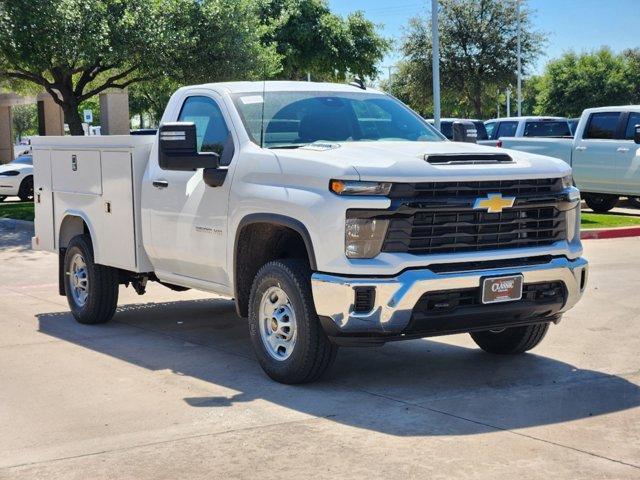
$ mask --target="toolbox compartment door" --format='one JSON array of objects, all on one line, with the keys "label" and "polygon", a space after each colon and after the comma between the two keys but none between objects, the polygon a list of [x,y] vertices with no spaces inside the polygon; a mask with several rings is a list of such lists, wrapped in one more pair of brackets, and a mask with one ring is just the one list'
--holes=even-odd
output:
[{"label": "toolbox compartment door", "polygon": [[132,156],[130,151],[113,151],[103,150],[101,154],[102,176],[102,190],[99,235],[101,258],[101,263],[129,270],[135,271],[137,266],[137,258],[133,190],[132,167]]},{"label": "toolbox compartment door", "polygon": [[40,149],[35,149],[33,153],[34,179],[35,235],[32,240],[32,247],[36,250],[40,250],[51,251],[55,250],[54,239],[55,239],[54,224],[52,181],[51,154],[50,150]]},{"label": "toolbox compartment door", "polygon": [[57,192],[86,194],[93,195],[99,195],[102,193],[100,160],[100,150],[51,150],[51,160],[53,167],[52,176],[53,190]]}]

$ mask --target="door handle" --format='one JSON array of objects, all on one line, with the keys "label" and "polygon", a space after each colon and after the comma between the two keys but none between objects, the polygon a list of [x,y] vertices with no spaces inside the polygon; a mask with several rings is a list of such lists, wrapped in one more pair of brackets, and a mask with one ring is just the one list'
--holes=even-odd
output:
[{"label": "door handle", "polygon": [[587,147],[581,146],[575,147],[575,150],[578,151],[583,151],[587,150]]},{"label": "door handle", "polygon": [[153,186],[157,188],[164,188],[168,187],[169,184],[168,181],[164,180],[154,180],[152,183]]},{"label": "door handle", "polygon": [[616,151],[621,153],[625,153],[629,151],[629,148],[623,147],[618,147]]}]

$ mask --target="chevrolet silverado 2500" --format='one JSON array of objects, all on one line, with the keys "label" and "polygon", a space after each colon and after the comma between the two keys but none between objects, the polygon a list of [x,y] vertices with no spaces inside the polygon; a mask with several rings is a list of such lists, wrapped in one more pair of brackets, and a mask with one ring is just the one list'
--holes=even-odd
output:
[{"label": "chevrolet silverado 2500", "polygon": [[502,147],[539,154],[562,159],[572,166],[574,179],[588,206],[597,212],[607,212],[615,206],[620,196],[640,197],[640,147],[640,106],[604,107],[584,110],[573,138],[502,138]]},{"label": "chevrolet silverado 2500", "polygon": [[586,285],[588,264],[582,255],[578,190],[572,186],[570,166],[559,160],[519,152],[508,155],[501,149],[449,142],[406,106],[382,92],[345,85],[299,82],[237,82],[184,87],[171,96],[156,136],[46,137],[34,139],[36,223],[33,247],[58,253],[60,294],[66,296],[73,315],[82,324],[109,322],[117,308],[119,285],[129,285],[142,295],[149,280],[176,290],[194,288],[234,298],[239,316],[248,318],[250,337],[260,364],[269,376],[280,382],[298,383],[316,380],[332,363],[339,345],[375,345],[394,340],[467,332],[484,351],[501,354],[519,354],[536,346],[553,323],[579,300]]}]

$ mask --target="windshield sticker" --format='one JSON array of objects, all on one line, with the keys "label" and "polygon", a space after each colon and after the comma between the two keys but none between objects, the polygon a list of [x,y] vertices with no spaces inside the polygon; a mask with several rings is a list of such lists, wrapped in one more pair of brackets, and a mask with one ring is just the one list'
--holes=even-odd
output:
[{"label": "windshield sticker", "polygon": [[246,105],[253,104],[263,103],[264,101],[262,95],[252,95],[250,96],[244,96],[240,98],[241,102]]}]

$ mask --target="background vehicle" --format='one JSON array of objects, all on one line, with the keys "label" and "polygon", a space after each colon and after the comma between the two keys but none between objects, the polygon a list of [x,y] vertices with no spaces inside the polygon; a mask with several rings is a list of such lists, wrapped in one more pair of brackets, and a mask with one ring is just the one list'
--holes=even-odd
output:
[{"label": "background vehicle", "polygon": [[509,117],[491,120],[484,122],[488,137],[487,141],[478,142],[485,145],[499,146],[499,140],[503,137],[571,137],[572,133],[567,119],[563,117],[554,117],[527,116],[523,117]]},{"label": "background vehicle", "polygon": [[527,352],[541,341],[549,327],[581,298],[588,274],[579,235],[579,192],[571,185],[570,168],[562,161],[519,152],[510,157],[500,150],[467,143],[451,143],[406,106],[384,93],[352,86],[307,82],[237,82],[184,87],[175,92],[165,109],[158,136],[50,137],[35,138],[36,208],[34,248],[54,251],[60,256],[59,285],[76,319],[83,324],[109,321],[116,310],[119,284],[131,285],[142,295],[148,281],[158,281],[172,289],[195,288],[234,298],[239,315],[248,318],[250,336],[258,361],[271,378],[295,384],[315,380],[331,365],[339,345],[372,345],[394,340],[467,332],[481,348],[491,353],[510,354]]},{"label": "background vehicle", "polygon": [[634,143],[635,129],[640,123],[640,106],[623,106],[619,107],[603,107],[584,110],[573,139],[538,139],[502,138],[502,147],[555,157],[563,160],[572,166],[575,183],[582,192],[585,200],[590,208],[597,212],[607,212],[615,206],[620,196],[640,197],[640,175],[638,145]]},{"label": "background vehicle", "polygon": [[575,135],[580,118],[571,118],[573,119],[569,119],[569,124],[572,136],[573,135]]},{"label": "background vehicle", "polygon": [[32,156],[29,154],[21,154],[11,162],[7,164],[0,165],[0,202],[5,200],[6,197],[13,196],[19,196],[22,201],[33,200],[33,169]]},{"label": "background vehicle", "polygon": [[[449,140],[453,140],[453,122],[458,121],[472,122],[476,129],[477,140],[487,140],[488,138],[487,132],[483,121],[476,119],[467,119],[449,118],[441,119],[440,128],[441,133]],[[426,121],[428,121],[432,126],[434,123],[433,118]]]}]

